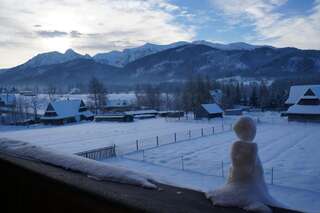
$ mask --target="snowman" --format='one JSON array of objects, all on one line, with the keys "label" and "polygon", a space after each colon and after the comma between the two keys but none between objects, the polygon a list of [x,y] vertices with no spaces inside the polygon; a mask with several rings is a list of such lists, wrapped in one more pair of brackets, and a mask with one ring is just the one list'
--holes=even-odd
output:
[{"label": "snowman", "polygon": [[256,126],[254,121],[249,117],[241,117],[234,125],[234,130],[239,139],[232,144],[231,153],[231,160],[232,164],[230,170],[227,182],[223,187],[209,192],[206,194],[208,199],[210,199],[214,205],[225,206],[239,207],[249,211],[264,212],[272,212],[272,209],[268,206],[276,206],[281,207],[282,205],[276,201],[270,196],[264,179],[262,166],[258,154],[258,148],[256,143],[253,143],[256,133]]}]

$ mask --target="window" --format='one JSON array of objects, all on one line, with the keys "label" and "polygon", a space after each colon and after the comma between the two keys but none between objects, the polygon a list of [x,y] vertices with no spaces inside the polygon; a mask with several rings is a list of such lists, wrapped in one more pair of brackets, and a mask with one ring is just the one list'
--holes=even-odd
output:
[{"label": "window", "polygon": [[49,117],[53,117],[57,116],[57,113],[53,111],[54,112],[50,111],[47,111],[44,115],[44,116]]}]

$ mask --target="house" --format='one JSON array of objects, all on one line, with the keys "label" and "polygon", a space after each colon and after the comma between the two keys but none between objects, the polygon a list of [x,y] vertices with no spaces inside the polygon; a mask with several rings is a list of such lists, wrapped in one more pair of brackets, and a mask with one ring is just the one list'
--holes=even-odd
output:
[{"label": "house", "polygon": [[158,114],[158,111],[156,110],[148,109],[150,110],[140,110],[130,111],[126,111],[125,114],[130,115],[131,115],[135,118],[140,119],[155,118]]},{"label": "house", "polygon": [[46,109],[44,114],[41,118],[41,122],[45,124],[49,124],[60,125],[67,123],[76,122],[78,122],[82,120],[93,120],[94,117],[82,100],[57,100],[59,101],[54,101],[49,103]]},{"label": "house", "polygon": [[298,101],[304,94],[308,89],[313,89],[318,90],[320,89],[320,85],[294,85],[296,86],[291,86],[288,99],[287,99],[285,103],[287,106],[291,106],[297,103]]},{"label": "house", "polygon": [[[289,121],[315,121],[320,122],[320,86],[311,86],[303,88],[304,91],[294,104],[289,107],[286,113],[287,116]],[[288,100],[290,97],[296,97],[301,94],[300,93],[301,90],[294,89],[290,89],[290,93],[293,92],[297,92],[298,90],[299,95],[295,94],[290,94]],[[291,102],[288,102],[289,104],[293,102]]]},{"label": "house", "polygon": [[23,96],[35,96],[35,93],[32,91],[26,90],[24,91],[20,91],[19,94]]},{"label": "house", "polygon": [[167,111],[159,111],[158,115],[161,117],[169,117],[173,118],[184,117],[184,112],[182,111],[169,110]]},{"label": "house", "polygon": [[99,115],[95,116],[95,119],[94,119],[96,122],[107,121],[125,122],[133,122],[134,120],[133,115],[128,115],[124,113],[111,113],[109,114]]},{"label": "house", "polygon": [[223,117],[223,111],[218,104],[212,103],[210,104],[201,104],[195,111],[195,119],[209,118],[208,119],[219,117]]},{"label": "house", "polygon": [[108,99],[105,107],[105,111],[110,112],[122,112],[127,111],[132,109],[132,103],[129,101],[125,99]]}]

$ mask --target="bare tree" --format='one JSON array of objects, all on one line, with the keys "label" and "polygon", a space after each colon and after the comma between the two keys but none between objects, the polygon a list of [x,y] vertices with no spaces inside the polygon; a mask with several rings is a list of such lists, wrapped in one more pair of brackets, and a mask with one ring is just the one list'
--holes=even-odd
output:
[{"label": "bare tree", "polygon": [[203,78],[203,77],[199,75],[197,76],[191,76],[186,82],[182,90],[182,104],[183,108],[187,113],[191,111],[193,111],[202,104],[206,103],[210,103],[212,100],[212,98],[210,94],[211,84],[209,79],[207,78]]},{"label": "bare tree", "polygon": [[101,112],[104,108],[106,104],[107,100],[107,91],[103,83],[96,78],[94,76],[90,81],[88,87],[89,92],[89,96],[88,96],[92,110],[97,114],[98,114],[99,109]]},{"label": "bare tree", "polygon": [[138,85],[136,88],[135,92],[138,106],[142,106],[149,107],[155,109],[159,109],[161,105],[161,93],[159,87],[150,85]]},{"label": "bare tree", "polygon": [[49,99],[50,101],[54,101],[55,99],[56,94],[57,92],[57,88],[55,86],[51,85],[48,87],[47,93],[48,92]]},{"label": "bare tree", "polygon": [[32,93],[34,93],[31,99],[31,106],[33,113],[35,122],[38,118],[38,114],[39,104],[39,98],[38,96],[39,92],[38,88],[34,88],[34,92]]}]

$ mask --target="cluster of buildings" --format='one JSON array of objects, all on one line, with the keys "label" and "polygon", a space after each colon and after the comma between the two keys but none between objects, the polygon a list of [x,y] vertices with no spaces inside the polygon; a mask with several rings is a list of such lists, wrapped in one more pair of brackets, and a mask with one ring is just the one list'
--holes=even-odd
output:
[{"label": "cluster of buildings", "polygon": [[[141,119],[146,118],[153,118],[157,116],[164,117],[183,117],[185,112],[179,111],[160,111],[149,109],[138,110],[132,106],[132,102],[122,99],[112,99],[107,101],[106,106],[102,115],[94,116],[82,100],[68,100],[57,100],[49,103],[40,119],[41,123],[58,125],[85,120],[108,121],[121,121],[128,122],[133,121],[133,118]],[[289,96],[285,103],[289,109],[283,114],[287,116],[289,121],[320,121],[320,85],[299,85],[290,87]],[[209,103],[201,104],[194,112],[195,119],[209,119],[223,117],[223,115],[242,115],[242,109],[223,110],[220,106],[222,95],[221,90],[213,90],[211,93],[213,99],[213,103]],[[0,94],[0,114],[10,113],[16,103],[16,96],[13,94]],[[25,95],[32,95],[28,91]]]}]

